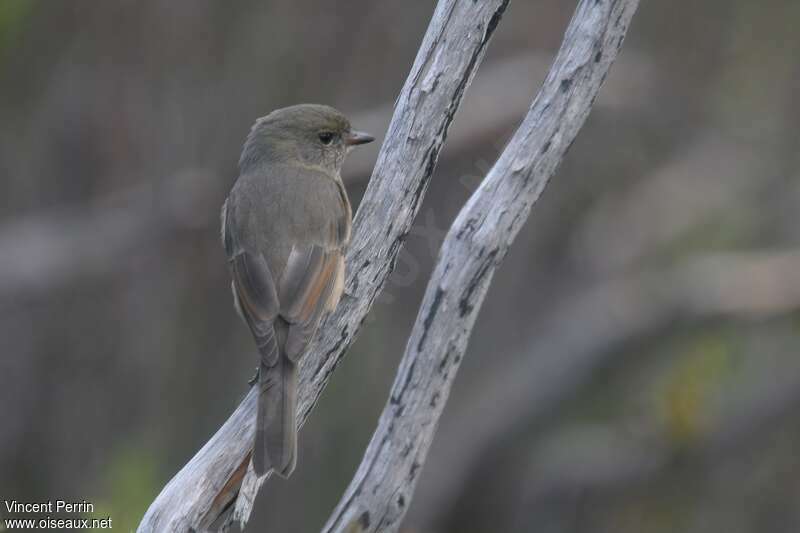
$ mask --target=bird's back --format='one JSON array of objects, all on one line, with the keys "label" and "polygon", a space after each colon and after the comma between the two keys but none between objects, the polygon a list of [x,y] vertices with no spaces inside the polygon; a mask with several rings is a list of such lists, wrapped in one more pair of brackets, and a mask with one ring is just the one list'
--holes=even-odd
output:
[{"label": "bird's back", "polygon": [[229,259],[243,250],[264,256],[274,277],[280,279],[293,246],[319,245],[325,249],[341,248],[348,237],[344,234],[350,215],[346,197],[332,177],[319,170],[298,165],[281,165],[270,166],[240,176],[232,189],[223,211],[223,238]]}]

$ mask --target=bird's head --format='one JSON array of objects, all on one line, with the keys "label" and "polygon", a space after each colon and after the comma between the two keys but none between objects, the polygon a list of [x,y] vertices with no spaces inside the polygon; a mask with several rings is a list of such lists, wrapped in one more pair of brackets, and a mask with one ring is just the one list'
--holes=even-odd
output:
[{"label": "bird's head", "polygon": [[276,110],[256,121],[246,141],[239,164],[242,172],[261,164],[276,162],[302,165],[310,167],[319,167],[327,172],[338,174],[346,155],[352,147],[370,142],[375,139],[371,135],[352,129],[349,120],[340,112],[332,107],[316,104],[301,104]]}]

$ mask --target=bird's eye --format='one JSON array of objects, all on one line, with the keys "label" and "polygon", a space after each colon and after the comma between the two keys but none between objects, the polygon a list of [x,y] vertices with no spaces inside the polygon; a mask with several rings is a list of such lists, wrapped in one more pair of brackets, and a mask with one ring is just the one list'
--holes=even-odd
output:
[{"label": "bird's eye", "polygon": [[334,133],[330,132],[322,132],[320,133],[319,134],[319,138],[321,142],[325,145],[330,145],[334,138]]}]

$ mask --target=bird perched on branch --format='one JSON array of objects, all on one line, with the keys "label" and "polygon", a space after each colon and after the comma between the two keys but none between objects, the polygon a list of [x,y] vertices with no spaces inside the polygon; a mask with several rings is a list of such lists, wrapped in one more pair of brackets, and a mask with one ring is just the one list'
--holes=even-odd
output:
[{"label": "bird perched on branch", "polygon": [[271,469],[285,478],[290,475],[296,464],[296,426],[297,364],[306,351],[324,313],[333,311],[344,289],[344,253],[350,237],[352,212],[340,173],[346,155],[352,147],[373,141],[373,136],[352,129],[348,118],[329,106],[304,104],[277,110],[257,120],[248,135],[239,162],[239,175],[222,209],[222,238],[231,271],[234,305],[254,336],[260,356],[257,375],[258,399],[256,429],[252,460],[255,472],[261,476]]}]

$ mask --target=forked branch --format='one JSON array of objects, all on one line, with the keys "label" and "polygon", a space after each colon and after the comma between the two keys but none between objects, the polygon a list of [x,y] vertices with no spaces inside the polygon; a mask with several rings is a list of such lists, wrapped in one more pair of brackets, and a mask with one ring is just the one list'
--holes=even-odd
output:
[{"label": "forked branch", "polygon": [[[347,258],[348,275],[345,298],[321,326],[317,340],[301,364],[297,423],[301,426],[313,408],[334,369],[350,344],[392,269],[403,241],[419,208],[452,120],[483,56],[488,42],[509,0],[486,0],[479,2],[461,2],[457,0],[440,0],[435,11],[411,71],[401,92],[371,180],[355,219],[353,238]],[[249,466],[255,411],[255,396],[252,390],[217,432],[165,487],[149,508],[138,528],[138,532],[185,531],[203,531],[223,527],[233,515],[243,526],[247,522],[255,495],[266,477],[258,480]]]},{"label": "forked branch", "polygon": [[416,320],[387,403],[357,473],[323,531],[327,533],[380,532],[397,530],[409,504],[437,424],[464,353],[477,315],[497,266],[502,260],[538,198],[584,123],[611,64],[617,56],[638,0],[582,0],[566,32],[564,41],[544,84],[522,123],[497,161],[461,212],[447,234]]}]

